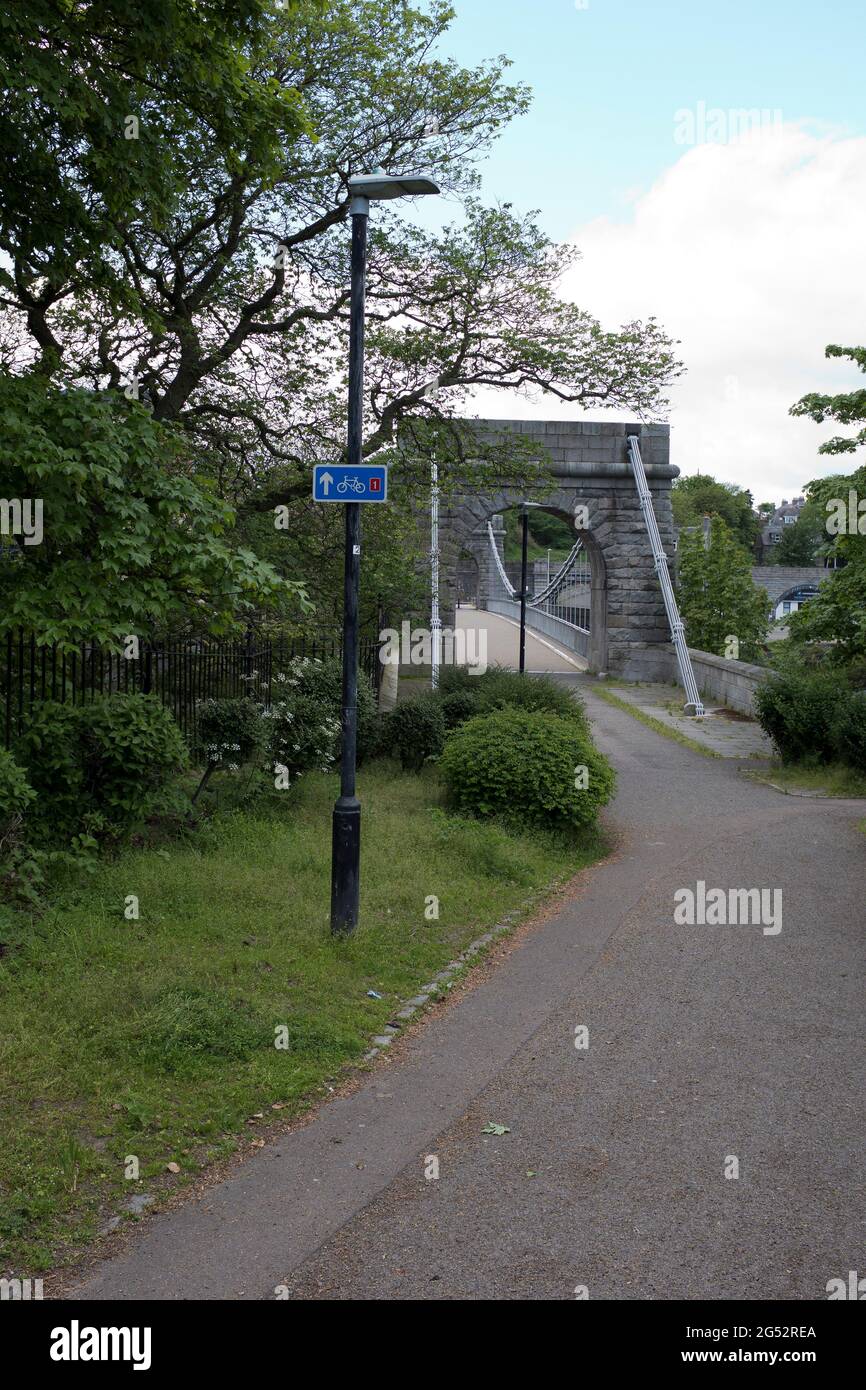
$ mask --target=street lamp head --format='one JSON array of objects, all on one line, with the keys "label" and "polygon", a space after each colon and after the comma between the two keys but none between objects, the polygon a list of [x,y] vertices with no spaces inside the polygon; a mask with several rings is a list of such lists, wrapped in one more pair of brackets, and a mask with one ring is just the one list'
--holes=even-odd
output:
[{"label": "street lamp head", "polygon": [[441,190],[433,178],[422,173],[398,176],[390,176],[380,169],[372,173],[352,176],[349,180],[349,190],[353,197],[361,197],[371,200],[388,200],[408,196],[419,196],[439,194]]}]

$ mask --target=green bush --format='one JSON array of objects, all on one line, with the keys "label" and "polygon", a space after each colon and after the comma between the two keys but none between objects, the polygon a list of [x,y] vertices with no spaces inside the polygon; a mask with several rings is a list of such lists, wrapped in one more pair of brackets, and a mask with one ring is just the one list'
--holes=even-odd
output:
[{"label": "green bush", "polygon": [[[606,759],[600,754],[578,721],[551,713],[507,708],[469,720],[448,737],[439,765],[453,804],[460,810],[482,816],[499,815],[525,825],[558,829],[591,825],[614,792],[615,774]],[[587,786],[582,785],[584,768]]]},{"label": "green bush", "polygon": [[197,745],[205,764],[203,775],[192,797],[193,806],[216,771],[221,769],[238,770],[241,765],[248,762],[262,746],[266,738],[265,725],[260,707],[249,697],[235,698],[210,698],[200,702],[197,709]]},{"label": "green bush", "polygon": [[851,699],[847,687],[841,677],[826,670],[800,671],[787,668],[759,686],[755,696],[755,706],[759,722],[776,746],[783,762],[830,763],[836,755],[837,741],[836,729],[843,707]]},{"label": "green bush", "polygon": [[457,690],[441,697],[440,702],[446,730],[450,731],[479,713],[479,699],[477,693],[470,688],[463,690]]},{"label": "green bush", "polygon": [[427,694],[398,705],[387,717],[382,741],[384,750],[399,758],[404,771],[419,771],[427,760],[438,757],[443,748],[446,730],[442,703],[436,695]]},{"label": "green bush", "polygon": [[25,816],[36,796],[23,771],[7,751],[0,749],[0,889],[2,896],[14,898],[33,896],[33,892],[38,886],[41,875],[26,842],[24,827]]},{"label": "green bush", "polygon": [[837,708],[837,715],[833,730],[837,755],[841,761],[860,772],[866,773],[866,691],[852,695]]},{"label": "green bush", "polygon": [[11,754],[4,749],[0,749],[0,840],[4,837],[13,824],[19,823],[29,805],[35,800],[36,794],[27,779],[25,772],[15,761]]},{"label": "green bush", "polygon": [[479,712],[484,713],[508,707],[516,708],[531,712],[548,712],[579,723],[584,729],[588,728],[582,702],[564,686],[544,677],[532,677],[498,668],[492,668],[475,679]]},{"label": "green bush", "polygon": [[15,752],[38,796],[35,813],[44,839],[69,838],[90,825],[121,832],[160,808],[173,777],[187,765],[188,756],[183,737],[171,715],[154,696],[117,694],[75,707],[47,701],[35,707],[28,727],[16,743]]},{"label": "green bush", "polygon": [[[531,711],[546,711],[579,722],[587,728],[583,704],[577,694],[564,685],[546,677],[531,677],[499,667],[492,667],[479,675],[471,675],[468,667],[448,666],[441,669],[437,694],[447,709],[468,708],[471,700],[476,713],[487,713],[499,708],[513,707]],[[457,705],[458,698],[467,702],[463,707]]]},{"label": "green bush", "polygon": [[47,832],[56,840],[63,840],[74,834],[82,818],[84,802],[84,760],[80,742],[81,720],[79,707],[47,701],[33,707],[27,727],[14,744],[15,756],[26,772],[38,798],[31,820],[40,828],[34,833]]},{"label": "green bush", "polygon": [[274,700],[265,714],[269,729],[268,752],[271,763],[287,769],[291,780],[313,770],[325,772],[331,771],[338,754],[341,738],[340,719],[317,700],[307,695],[294,693],[290,698]]},{"label": "green bush", "polygon": [[472,673],[470,667],[455,665],[440,666],[438,692],[442,696],[447,696],[469,690],[477,690],[478,683],[483,677]]},{"label": "green bush", "polygon": [[251,698],[243,697],[222,699],[210,698],[199,703],[197,710],[197,732],[198,742],[207,763],[223,765],[239,764],[249,761],[261,744],[264,734],[260,709]]},{"label": "green bush", "polygon": [[82,708],[85,787],[94,809],[104,815],[113,826],[127,827],[161,807],[163,795],[176,775],[188,766],[188,751],[182,733],[170,713],[156,697],[144,695],[114,695]]}]

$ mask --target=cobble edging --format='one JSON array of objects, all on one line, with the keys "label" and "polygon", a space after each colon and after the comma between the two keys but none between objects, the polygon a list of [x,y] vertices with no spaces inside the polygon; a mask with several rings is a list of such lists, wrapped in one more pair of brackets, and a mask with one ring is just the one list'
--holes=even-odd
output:
[{"label": "cobble edging", "polygon": [[[407,1023],[428,1004],[438,989],[444,986],[474,957],[500,937],[507,934],[525,914],[519,909],[515,909],[498,924],[473,941],[463,952],[433,977],[429,984],[423,986],[417,995],[404,1002],[403,1008],[392,1016]],[[386,1049],[402,1030],[388,1025],[381,1033],[371,1038],[372,1046],[362,1059],[364,1063],[372,1061]]]}]

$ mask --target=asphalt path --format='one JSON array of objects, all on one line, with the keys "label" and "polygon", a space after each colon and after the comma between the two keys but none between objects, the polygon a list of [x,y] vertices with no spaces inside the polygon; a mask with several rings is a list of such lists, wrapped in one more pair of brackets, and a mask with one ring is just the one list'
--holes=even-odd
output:
[{"label": "asphalt path", "polygon": [[[351,1095],[331,1101],[305,1127],[270,1144],[226,1181],[178,1209],[150,1218],[123,1254],[97,1268],[70,1296],[87,1298],[572,1300],[585,1289],[590,1299],[825,1299],[828,1280],[866,1269],[866,1214],[863,1207],[864,946],[866,871],[865,803],[795,799],[743,778],[734,761],[710,760],[663,737],[593,696],[591,682],[579,679],[599,744],[618,768],[618,793],[606,816],[619,849],[587,874],[575,898],[525,937],[480,984],[418,1030]],[[762,924],[678,925],[674,894],[700,881],[711,887],[782,891],[781,932]],[[508,1129],[501,1135],[482,1133],[490,1122]]]},{"label": "asphalt path", "polygon": [[[458,609],[456,615],[456,628],[466,631],[475,629],[480,635],[475,640],[474,652],[482,654],[481,641],[487,665],[517,670],[519,666],[519,622],[485,610],[465,606]],[[525,630],[525,669],[531,674],[549,674],[574,673],[586,670],[587,662],[575,653],[568,653],[558,643],[534,632],[528,625]]]}]

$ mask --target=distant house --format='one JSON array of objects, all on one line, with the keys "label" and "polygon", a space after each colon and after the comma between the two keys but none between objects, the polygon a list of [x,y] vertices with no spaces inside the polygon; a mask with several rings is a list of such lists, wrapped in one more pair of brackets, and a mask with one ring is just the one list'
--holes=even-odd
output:
[{"label": "distant house", "polygon": [[775,547],[780,544],[785,527],[795,524],[805,504],[805,497],[798,497],[791,501],[785,500],[765,522],[756,544],[756,556],[758,565],[772,564],[772,553]]}]

